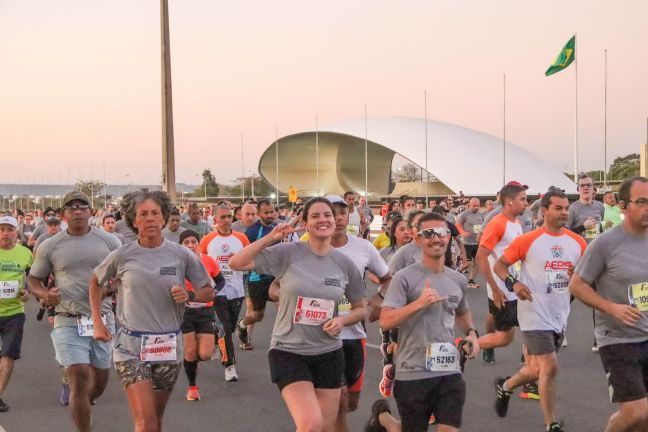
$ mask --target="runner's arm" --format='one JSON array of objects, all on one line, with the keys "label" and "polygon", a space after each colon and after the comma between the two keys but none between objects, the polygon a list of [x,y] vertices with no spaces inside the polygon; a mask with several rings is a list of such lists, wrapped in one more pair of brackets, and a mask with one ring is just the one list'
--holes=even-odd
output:
[{"label": "runner's arm", "polygon": [[26,283],[29,290],[37,299],[42,300],[46,300],[47,295],[48,291],[41,280],[33,276],[29,275],[26,280]]},{"label": "runner's arm", "polygon": [[204,303],[214,300],[214,290],[209,282],[207,284],[195,291],[195,298],[193,301]]},{"label": "runner's arm", "polygon": [[96,317],[100,322],[101,310],[101,301],[104,296],[102,292],[102,288],[99,284],[97,276],[93,273],[90,280],[89,285],[89,300],[93,321]]},{"label": "runner's arm", "polygon": [[494,290],[499,289],[491,271],[490,266],[488,261],[488,257],[493,251],[480,244],[478,251],[476,255],[475,260],[477,264],[479,272],[484,276],[487,282]]}]

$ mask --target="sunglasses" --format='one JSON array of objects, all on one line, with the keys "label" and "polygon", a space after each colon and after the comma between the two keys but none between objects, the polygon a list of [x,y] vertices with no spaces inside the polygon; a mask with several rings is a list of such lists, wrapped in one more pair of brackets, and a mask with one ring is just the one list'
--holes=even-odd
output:
[{"label": "sunglasses", "polygon": [[86,204],[77,204],[73,205],[69,205],[64,208],[74,211],[77,210],[86,210],[90,208],[90,205]]},{"label": "sunglasses", "polygon": [[418,236],[427,239],[431,239],[435,236],[442,237],[447,237],[450,233],[450,229],[443,227],[437,227],[435,228],[430,228],[422,230],[417,233]]}]

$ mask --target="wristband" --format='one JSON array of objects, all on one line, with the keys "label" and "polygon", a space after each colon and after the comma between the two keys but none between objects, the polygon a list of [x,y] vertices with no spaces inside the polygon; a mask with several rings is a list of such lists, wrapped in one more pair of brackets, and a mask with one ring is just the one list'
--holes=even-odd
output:
[{"label": "wristband", "polygon": [[187,291],[188,299],[188,301],[194,301],[196,296],[196,295],[194,291]]},{"label": "wristband", "polygon": [[518,283],[518,281],[513,275],[509,274],[508,274],[505,280],[504,280],[506,288],[511,292],[514,292],[513,286],[517,283]]},{"label": "wristband", "polygon": [[378,290],[377,294],[380,298],[384,300],[384,295],[379,291]]}]

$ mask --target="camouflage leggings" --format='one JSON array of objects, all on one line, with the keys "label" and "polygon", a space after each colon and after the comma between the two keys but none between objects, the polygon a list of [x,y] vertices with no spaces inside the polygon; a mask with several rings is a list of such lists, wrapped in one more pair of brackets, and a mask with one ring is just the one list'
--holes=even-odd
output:
[{"label": "camouflage leggings", "polygon": [[132,359],[114,363],[124,389],[131,385],[144,380],[152,380],[154,390],[159,391],[172,391],[181,367],[181,363],[152,363],[140,361],[139,359]]}]

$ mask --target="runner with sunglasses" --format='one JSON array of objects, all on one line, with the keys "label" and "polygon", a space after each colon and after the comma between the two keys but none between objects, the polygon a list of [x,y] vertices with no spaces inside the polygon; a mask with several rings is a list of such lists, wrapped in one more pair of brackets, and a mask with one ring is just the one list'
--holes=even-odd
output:
[{"label": "runner with sunglasses", "polygon": [[[396,356],[397,369],[394,393],[404,431],[413,432],[427,431],[429,419],[433,412],[436,418],[437,430],[441,432],[458,431],[462,422],[462,413],[466,395],[466,385],[461,372],[461,356],[455,344],[454,325],[466,333],[468,357],[473,358],[478,354],[479,346],[466,296],[467,280],[463,275],[445,266],[445,253],[450,241],[450,233],[444,217],[434,212],[421,217],[418,223],[416,241],[423,253],[422,260],[407,267],[394,275],[384,301],[379,323],[383,329],[399,328],[399,346]],[[375,414],[369,421],[370,430],[400,430],[391,416],[383,415],[385,411]]]}]

